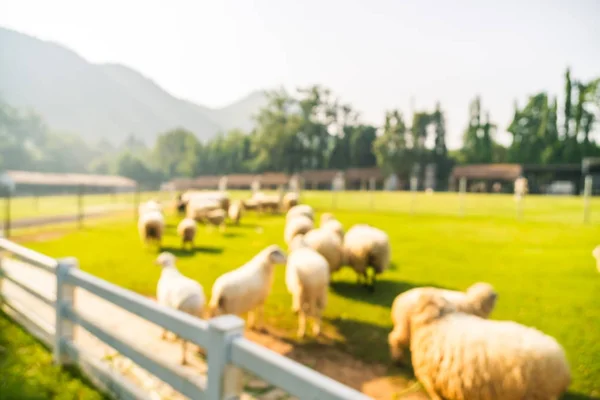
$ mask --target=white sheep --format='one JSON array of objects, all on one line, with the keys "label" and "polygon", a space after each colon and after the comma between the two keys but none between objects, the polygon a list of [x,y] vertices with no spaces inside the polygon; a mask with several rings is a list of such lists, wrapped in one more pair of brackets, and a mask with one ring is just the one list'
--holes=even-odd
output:
[{"label": "white sheep", "polygon": [[264,303],[270,292],[273,280],[274,265],[286,263],[287,257],[280,247],[276,245],[270,245],[260,252],[244,265],[220,276],[215,282],[212,288],[212,293],[210,301],[209,312],[212,317],[224,314],[233,314],[240,315],[248,312],[248,327],[254,327],[258,319],[262,321]]},{"label": "white sheep", "polygon": [[153,210],[155,211],[148,211],[140,215],[138,222],[138,231],[142,242],[148,244],[152,239],[159,247],[161,244],[165,226],[165,222],[163,214],[159,211]]},{"label": "white sheep", "polygon": [[491,400],[518,399],[558,399],[567,389],[571,380],[570,368],[564,350],[555,339],[533,328],[510,321],[495,321],[460,312],[437,291],[424,291],[419,297],[411,318],[411,351],[414,373],[433,400],[450,399],[487,399]]},{"label": "white sheep", "polygon": [[178,225],[177,230],[178,234],[182,239],[182,248],[184,248],[186,244],[190,244],[193,248],[194,244],[194,240],[196,235],[197,229],[196,220],[189,218],[184,218]]},{"label": "white sheep", "polygon": [[237,225],[239,225],[243,212],[244,208],[244,203],[240,200],[236,200],[229,206],[228,215],[232,222],[233,222]]},{"label": "white sheep", "polygon": [[[156,264],[162,267],[161,274],[157,286],[157,300],[159,304],[202,318],[205,301],[205,296],[202,286],[197,282],[181,274],[176,267],[175,262],[176,260],[174,255],[168,252],[163,252],[157,257]],[[182,339],[182,355],[181,364],[187,364],[186,353],[187,341]],[[162,339],[166,339],[167,329],[163,330]]]},{"label": "white sheep", "polygon": [[138,210],[138,215],[140,216],[147,212],[152,211],[157,211],[162,213],[162,208],[161,204],[157,201],[153,199],[139,205]]},{"label": "white sheep", "polygon": [[322,213],[320,221],[320,228],[328,230],[335,233],[339,236],[342,241],[344,237],[344,229],[342,223],[336,219],[331,213]]},{"label": "white sheep", "polygon": [[594,249],[592,253],[593,257],[596,259],[597,267],[597,268],[600,273],[600,245],[595,248]]},{"label": "white sheep", "polygon": [[221,207],[220,203],[216,200],[212,199],[196,198],[193,197],[187,204],[187,217],[195,220],[202,223],[210,211],[219,210]]},{"label": "white sheep", "polygon": [[290,208],[286,215],[286,222],[300,215],[304,215],[305,216],[313,221],[314,221],[314,211],[312,207],[308,205],[304,204],[299,204]]},{"label": "white sheep", "polygon": [[216,210],[209,211],[206,215],[204,219],[206,221],[211,225],[214,226],[218,226],[221,231],[225,231],[225,226],[226,212],[221,209],[214,209]]},{"label": "white sheep", "polygon": [[298,314],[298,337],[304,337],[306,329],[307,316],[313,318],[313,335],[318,336],[321,331],[321,319],[322,313],[327,303],[327,299],[329,280],[329,266],[327,260],[320,254],[308,246],[303,240],[303,236],[299,235],[293,239],[291,246],[292,251],[288,254],[285,279],[288,291],[292,296],[292,311]]},{"label": "white sheep", "polygon": [[287,221],[284,230],[284,239],[285,243],[289,245],[294,237],[299,234],[305,234],[314,228],[314,224],[312,220],[304,215],[296,215],[296,217],[292,218]]},{"label": "white sheep", "polygon": [[[364,224],[353,225],[344,236],[344,261],[354,269],[357,274],[357,282],[366,284],[370,291],[374,291],[374,287],[377,274],[384,272],[389,266],[391,254],[389,239],[388,235],[383,231],[377,228]],[[369,280],[368,270],[373,270]]]},{"label": "white sheep", "polygon": [[421,293],[428,291],[436,291],[455,306],[460,311],[478,316],[486,319],[494,309],[498,295],[494,289],[489,283],[479,282],[470,286],[465,292],[428,287],[424,287],[414,288],[400,294],[396,297],[392,305],[391,313],[391,317],[394,327],[388,337],[388,343],[390,347],[391,359],[397,362],[404,362],[405,350],[410,347],[410,317],[414,311],[417,302]]},{"label": "white sheep", "polygon": [[303,241],[311,248],[319,253],[327,260],[329,267],[329,272],[333,273],[339,270],[343,266],[344,260],[344,251],[342,239],[336,234],[325,228],[319,228],[317,229],[312,229],[302,236]]}]

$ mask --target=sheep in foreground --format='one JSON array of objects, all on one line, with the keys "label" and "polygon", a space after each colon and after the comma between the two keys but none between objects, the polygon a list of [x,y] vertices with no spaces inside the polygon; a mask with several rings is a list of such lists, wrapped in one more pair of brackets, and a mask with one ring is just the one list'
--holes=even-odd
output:
[{"label": "sheep in foreground", "polygon": [[394,327],[388,337],[388,343],[390,347],[391,359],[397,362],[404,362],[405,352],[410,346],[410,318],[413,313],[420,295],[427,291],[435,291],[443,296],[445,300],[451,302],[459,311],[472,314],[486,319],[494,309],[497,299],[497,294],[493,287],[487,283],[480,282],[472,285],[464,292],[428,287],[424,287],[414,288],[398,295],[392,304],[391,317]]},{"label": "sheep in foreground", "polygon": [[[157,300],[159,304],[202,318],[205,301],[205,296],[202,286],[197,282],[181,274],[175,266],[175,256],[167,252],[163,252],[157,257],[156,264],[162,267],[161,273],[157,287]],[[181,364],[187,364],[186,353],[187,341],[182,339],[182,355]],[[162,335],[162,339],[166,339],[167,331],[165,328]]]},{"label": "sheep in foreground", "polygon": [[159,247],[161,245],[165,224],[164,217],[160,211],[149,211],[140,215],[138,222],[138,230],[141,240],[146,244],[150,244],[151,241],[155,242]]},{"label": "sheep in foreground", "polygon": [[598,246],[593,250],[592,254],[595,259],[596,259],[597,267],[597,268],[600,273],[600,246]]},{"label": "sheep in foreground", "polygon": [[301,234],[305,234],[314,228],[314,224],[312,220],[307,217],[303,215],[299,215],[287,221],[284,230],[284,237],[285,243],[289,246],[293,238],[297,235]]},{"label": "sheep in foreground", "polygon": [[344,254],[343,243],[339,236],[335,234],[332,234],[332,231],[322,228],[309,230],[302,238],[306,245],[321,254],[327,261],[330,274],[336,272],[342,267],[344,260]]},{"label": "sheep in foreground", "polygon": [[307,316],[313,318],[313,335],[318,336],[321,330],[321,316],[327,302],[327,298],[329,282],[329,266],[327,260],[320,254],[311,248],[304,242],[303,238],[300,234],[293,239],[291,246],[292,251],[288,254],[285,279],[288,292],[292,295],[292,311],[298,314],[298,337],[304,337],[306,329]]},{"label": "sheep in foreground", "polygon": [[312,221],[314,221],[314,211],[312,207],[308,205],[304,204],[300,204],[293,207],[287,212],[286,217],[286,222],[300,215],[304,215]]},{"label": "sheep in foreground", "polygon": [[248,312],[248,327],[254,327],[258,319],[262,321],[264,303],[271,290],[273,279],[274,266],[286,263],[287,257],[280,247],[275,244],[267,247],[242,266],[220,276],[213,285],[209,308],[209,315],[213,317],[223,314],[233,314],[240,315]]},{"label": "sheep in foreground", "polygon": [[335,233],[339,236],[342,241],[344,237],[344,229],[342,223],[336,219],[331,213],[325,213],[321,215],[320,223],[320,227]]},{"label": "sheep in foreground", "polygon": [[184,249],[186,244],[190,244],[193,249],[194,244],[194,240],[196,235],[197,229],[196,220],[189,218],[184,218],[179,224],[177,228],[178,235],[182,238],[182,247]]},{"label": "sheep in foreground", "polygon": [[495,321],[460,312],[437,291],[427,290],[420,295],[411,317],[411,343],[412,363],[415,374],[433,400],[450,399],[488,400],[521,399],[557,399],[565,392],[571,381],[570,368],[563,349],[555,339],[533,328],[510,321]]},{"label": "sheep in foreground", "polygon": [[238,226],[243,212],[244,206],[243,202],[240,200],[236,200],[229,206],[228,215],[231,221],[235,223]]},{"label": "sheep in foreground", "polygon": [[[377,274],[383,273],[389,266],[391,254],[389,239],[388,235],[380,229],[364,224],[354,225],[344,236],[344,261],[353,268],[357,274],[357,282],[367,285],[369,291],[374,291],[374,287]],[[368,273],[370,269],[372,272],[370,278]]]}]

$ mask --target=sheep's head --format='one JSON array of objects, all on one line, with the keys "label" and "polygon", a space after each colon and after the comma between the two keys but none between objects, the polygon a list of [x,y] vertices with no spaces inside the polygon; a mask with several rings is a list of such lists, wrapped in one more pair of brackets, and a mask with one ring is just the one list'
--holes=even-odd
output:
[{"label": "sheep's head", "polygon": [[288,251],[293,251],[300,248],[307,247],[308,245],[305,240],[304,238],[304,234],[297,234],[291,241],[288,247]]},{"label": "sheep's head", "polygon": [[159,265],[164,268],[167,267],[173,267],[175,266],[176,258],[172,253],[168,252],[162,252],[157,258],[155,262],[156,265]]},{"label": "sheep's head", "polygon": [[268,260],[271,265],[286,264],[287,260],[287,257],[283,250],[277,245],[272,245],[267,247],[264,251],[264,253]]},{"label": "sheep's head", "polygon": [[484,282],[479,282],[472,285],[467,289],[466,294],[470,304],[474,309],[475,314],[485,318],[487,318],[494,308],[497,301],[498,295],[492,285]]},{"label": "sheep's head", "polygon": [[321,215],[320,222],[322,224],[323,224],[328,221],[334,219],[334,217],[332,213],[324,213]]},{"label": "sheep's head", "polygon": [[405,356],[404,351],[404,347],[400,343],[400,338],[398,333],[396,330],[392,330],[388,336],[388,343],[390,351],[390,356],[393,362],[399,364],[403,362]]},{"label": "sheep's head", "polygon": [[456,308],[441,295],[437,290],[433,289],[424,288],[417,301],[413,312],[410,317],[411,332],[413,331],[421,326],[429,324],[456,310]]}]

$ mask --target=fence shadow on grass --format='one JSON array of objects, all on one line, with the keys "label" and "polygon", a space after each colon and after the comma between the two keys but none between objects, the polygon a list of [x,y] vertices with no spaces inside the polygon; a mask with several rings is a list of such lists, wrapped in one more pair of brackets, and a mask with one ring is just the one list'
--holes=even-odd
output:
[{"label": "fence shadow on grass", "polygon": [[162,252],[169,252],[178,257],[193,257],[196,253],[213,254],[220,254],[225,250],[221,247],[196,246],[191,249],[187,247],[185,249],[180,247],[167,246],[163,246],[161,249]]}]

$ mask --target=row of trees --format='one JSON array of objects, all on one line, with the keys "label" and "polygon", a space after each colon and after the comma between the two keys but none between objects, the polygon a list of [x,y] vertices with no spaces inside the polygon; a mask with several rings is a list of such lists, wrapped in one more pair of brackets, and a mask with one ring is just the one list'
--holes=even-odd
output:
[{"label": "row of trees", "polygon": [[440,103],[432,110],[421,110],[414,113],[408,122],[399,110],[386,111],[382,127],[362,123],[358,112],[339,100],[327,89],[320,86],[301,88],[293,95],[282,89],[266,93],[267,105],[257,112],[255,129],[248,133],[236,130],[221,134],[206,142],[200,142],[193,133],[181,128],[160,135],[152,148],[131,136],[118,147],[102,140],[91,147],[78,136],[52,133],[38,115],[18,111],[0,103],[0,169],[18,169],[59,172],[88,172],[124,175],[151,187],[174,177],[271,171],[295,172],[308,169],[340,169],[378,165],[388,172],[395,172],[405,183],[413,173],[422,178],[427,164],[436,164],[437,182],[445,182],[453,163],[488,163],[497,162],[544,163],[579,162],[583,157],[600,155],[600,149],[591,136],[596,122],[600,115],[600,79],[587,82],[572,80],[568,69],[565,75],[565,100],[562,106],[545,92],[532,95],[524,107],[515,106],[515,116],[507,130],[514,136],[511,145],[505,148],[495,140],[497,128],[488,111],[483,111],[481,99],[477,96],[471,104],[461,149],[451,152],[447,149],[444,113]]}]

